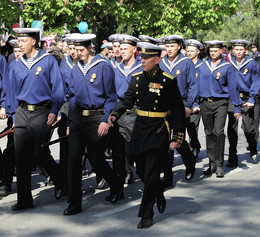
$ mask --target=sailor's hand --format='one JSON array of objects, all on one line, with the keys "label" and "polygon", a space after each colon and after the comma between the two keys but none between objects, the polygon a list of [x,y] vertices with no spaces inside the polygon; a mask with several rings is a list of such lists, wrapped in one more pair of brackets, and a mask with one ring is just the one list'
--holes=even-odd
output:
[{"label": "sailor's hand", "polygon": [[107,123],[103,122],[101,122],[98,128],[98,136],[104,136],[108,133],[109,129],[109,125]]},{"label": "sailor's hand", "polygon": [[56,118],[57,118],[56,114],[50,113],[48,116],[47,125],[51,125],[55,123],[56,122]]}]

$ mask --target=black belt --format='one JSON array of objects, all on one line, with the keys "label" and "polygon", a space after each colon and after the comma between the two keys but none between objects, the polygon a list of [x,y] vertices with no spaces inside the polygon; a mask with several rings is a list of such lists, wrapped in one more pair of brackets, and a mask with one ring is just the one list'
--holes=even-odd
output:
[{"label": "black belt", "polygon": [[76,107],[76,111],[79,111],[80,112],[82,116],[87,116],[85,117],[96,115],[103,115],[104,113],[103,109],[92,110],[88,110],[80,107]]},{"label": "black belt", "polygon": [[225,98],[213,97],[209,97],[207,98],[201,98],[201,102],[206,101],[210,102],[222,100],[226,99],[226,100],[229,98]]},{"label": "black belt", "polygon": [[23,101],[20,101],[19,104],[19,106],[27,110],[32,112],[38,110],[45,108],[49,108],[51,107],[51,103],[49,101],[45,101],[38,104],[29,104]]}]

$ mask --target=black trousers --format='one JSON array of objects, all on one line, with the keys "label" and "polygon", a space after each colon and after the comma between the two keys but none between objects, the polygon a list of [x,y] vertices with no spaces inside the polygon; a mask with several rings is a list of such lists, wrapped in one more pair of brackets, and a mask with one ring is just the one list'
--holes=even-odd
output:
[{"label": "black trousers", "polygon": [[224,156],[225,138],[224,129],[226,120],[228,105],[228,99],[221,99],[223,100],[213,101],[214,102],[203,101],[200,105],[202,118],[204,126],[204,129],[206,137],[206,147],[210,162],[211,163],[216,166],[222,167],[224,162]]},{"label": "black trousers", "polygon": [[141,204],[139,210],[138,217],[147,218],[153,217],[154,213],[153,211],[153,207],[156,201],[157,196],[164,191],[164,181],[160,180],[160,172],[163,167],[164,160],[163,159],[167,158],[168,154],[168,147],[158,149],[152,149],[144,152],[134,158],[136,165],[136,172],[144,184],[144,188],[143,193]]},{"label": "black trousers", "polygon": [[95,172],[102,176],[107,181],[110,186],[110,193],[113,194],[118,193],[121,188],[118,176],[116,174],[105,160],[104,152],[106,143],[106,137],[99,137],[97,133],[98,127],[101,122],[103,115],[94,115],[86,117],[82,115],[80,111],[73,111],[69,117],[71,121],[70,125],[69,146],[68,171],[68,203],[69,203],[77,207],[81,207],[82,197],[82,157],[85,151],[85,147],[87,147],[88,153],[88,157],[90,161],[93,166]]},{"label": "black trousers", "polygon": [[189,144],[192,149],[196,148],[198,151],[201,147],[198,137],[198,133],[200,120],[201,116],[199,111],[198,113],[191,114],[190,118],[189,119],[189,123],[187,125],[187,132],[189,136],[190,140]]},{"label": "black trousers", "polygon": [[[4,149],[1,159],[2,159],[1,166],[2,170],[3,168],[3,175],[1,183],[1,185],[5,185],[11,187],[12,181],[13,181],[13,177],[15,165],[14,143],[14,137],[13,133],[7,135],[7,146],[5,150]],[[7,131],[8,130],[13,126],[13,121],[12,117],[8,117],[7,122],[7,126],[5,130]]]},{"label": "black trousers", "polygon": [[[69,151],[68,139],[64,139],[60,141],[60,155],[59,153],[60,159],[60,165],[63,175],[65,182],[65,191],[67,188],[67,165],[68,161]],[[59,123],[59,126],[57,131],[60,138],[61,137],[66,136],[67,129],[68,123],[67,125],[68,118],[66,114],[65,113],[61,113],[61,119]]]},{"label": "black trousers", "polygon": [[260,95],[258,95],[258,97],[257,95],[255,99],[254,114],[254,124],[256,136],[255,137],[256,142],[258,142],[259,138],[259,126],[260,110],[260,97],[259,97]]},{"label": "black trousers", "polygon": [[31,112],[19,106],[16,111],[16,119],[14,137],[14,142],[16,162],[17,182],[17,186],[18,204],[31,204],[33,201],[31,193],[31,166],[36,164],[41,166],[47,171],[56,186],[63,186],[63,180],[60,168],[58,164],[54,161],[51,155],[48,147],[44,148],[41,146],[44,142],[48,141],[51,127],[47,124],[47,120],[50,110],[47,106],[39,106],[37,110]]},{"label": "black trousers", "polygon": [[[251,155],[255,155],[257,152],[257,147],[256,134],[255,127],[254,112],[254,108],[252,108],[248,109],[247,107],[243,106],[241,107],[242,123],[242,128],[249,146],[249,148]],[[229,112],[228,115],[229,118],[228,123],[228,129],[229,151],[229,162],[232,163],[237,163],[238,161],[237,157],[238,129],[238,119],[234,119],[233,113]],[[243,100],[242,100],[244,104],[247,101]],[[229,107],[233,108],[232,104]],[[230,108],[229,111],[231,110]]]},{"label": "black trousers", "polygon": [[125,162],[126,156],[126,141],[125,139],[119,131],[119,128],[117,122],[116,124],[115,122],[114,127],[110,128],[109,134],[110,138],[110,143],[112,150],[113,165],[113,169],[121,178],[124,183],[124,181],[125,179],[127,174],[125,165],[126,161]]}]

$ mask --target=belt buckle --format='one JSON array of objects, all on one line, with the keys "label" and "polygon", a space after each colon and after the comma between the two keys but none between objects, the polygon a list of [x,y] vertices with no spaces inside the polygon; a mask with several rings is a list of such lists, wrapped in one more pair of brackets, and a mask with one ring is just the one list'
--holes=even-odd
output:
[{"label": "belt buckle", "polygon": [[27,110],[30,111],[35,111],[36,109],[36,105],[27,105]]},{"label": "belt buckle", "polygon": [[149,115],[149,111],[144,111],[144,115],[148,117]]},{"label": "belt buckle", "polygon": [[85,116],[89,116],[90,112],[89,114],[89,110],[82,110],[82,115]]},{"label": "belt buckle", "polygon": [[213,102],[213,98],[207,98],[208,103],[209,102]]},{"label": "belt buckle", "polygon": [[244,97],[244,94],[240,92],[239,95],[239,97]]}]

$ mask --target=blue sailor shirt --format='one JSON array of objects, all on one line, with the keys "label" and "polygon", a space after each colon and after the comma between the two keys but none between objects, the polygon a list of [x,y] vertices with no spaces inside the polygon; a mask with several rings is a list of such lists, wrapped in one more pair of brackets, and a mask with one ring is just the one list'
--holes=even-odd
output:
[{"label": "blue sailor shirt", "polygon": [[194,63],[187,57],[180,53],[174,63],[173,66],[171,66],[167,56],[162,59],[159,64],[162,70],[169,73],[170,74],[177,78],[178,85],[182,98],[187,100],[185,107],[193,108],[192,107],[192,106],[197,96],[198,90],[197,82]]},{"label": "blue sailor shirt", "polygon": [[240,113],[240,109],[238,106],[241,104],[237,87],[235,71],[231,64],[222,58],[220,62],[213,70],[211,67],[211,60],[204,62],[198,69],[199,96],[201,98],[208,98],[212,97],[219,98],[230,98],[231,103],[235,106],[235,113]]},{"label": "blue sailor shirt", "polygon": [[89,64],[88,70],[84,74],[83,63],[81,60],[76,64],[72,70],[72,79],[69,88],[71,95],[72,99],[70,101],[70,110],[74,109],[78,106],[83,109],[90,110],[104,109],[104,115],[101,121],[107,123],[108,117],[112,110],[115,108],[117,99],[114,82],[114,71],[110,65],[105,60],[98,57],[94,57]]},{"label": "blue sailor shirt", "polygon": [[115,69],[115,85],[118,98],[122,98],[127,90],[133,74],[134,74],[143,70],[141,62],[140,57],[137,57],[134,63],[131,68],[128,72],[125,72],[124,67],[124,63],[118,64],[120,65],[116,68]]},{"label": "blue sailor shirt", "polygon": [[5,99],[8,80],[8,71],[7,62],[4,56],[0,55],[0,107],[6,108],[5,107]]},{"label": "blue sailor shirt", "polygon": [[42,50],[38,50],[38,54],[36,56],[33,60],[31,67],[28,64],[25,56],[18,60],[15,67],[11,67],[9,72],[10,82],[10,92],[15,93],[10,96],[15,96],[18,102],[22,101],[29,104],[38,104],[45,101],[51,101],[51,108],[50,113],[57,114],[65,98],[64,91],[64,86],[63,82],[57,62],[55,58]]},{"label": "blue sailor shirt", "polygon": [[258,64],[252,59],[248,56],[245,56],[245,58],[240,67],[237,64],[235,57],[234,56],[230,62],[233,67],[234,67],[236,75],[236,80],[239,93],[240,92],[245,92],[249,93],[249,97],[248,102],[251,103],[255,103],[255,98],[259,91],[260,87],[260,83],[259,68]]}]

